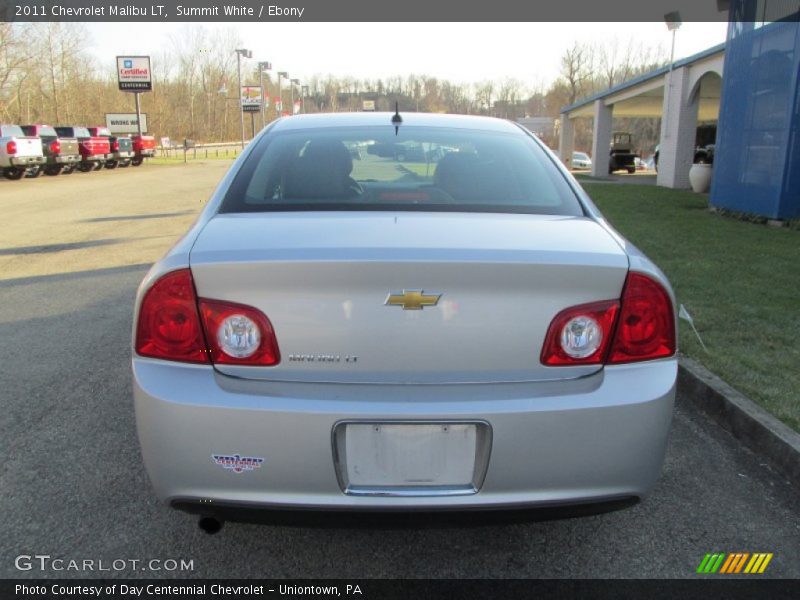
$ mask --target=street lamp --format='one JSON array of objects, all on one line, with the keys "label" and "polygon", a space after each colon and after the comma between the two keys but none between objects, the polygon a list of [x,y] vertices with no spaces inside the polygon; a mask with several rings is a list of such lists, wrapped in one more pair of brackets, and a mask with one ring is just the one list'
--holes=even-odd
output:
[{"label": "street lamp", "polygon": [[302,112],[305,113],[305,105],[304,107],[305,97],[308,95],[309,91],[309,86],[304,84],[301,88],[301,94]]},{"label": "street lamp", "polygon": [[295,85],[299,86],[300,82],[299,79],[292,79],[290,80],[291,86],[291,111],[293,115],[295,113],[294,108],[294,100],[293,98]]},{"label": "street lamp", "polygon": [[668,75],[668,80],[667,97],[665,105],[664,124],[664,138],[669,137],[669,107],[673,84],[672,78],[674,65],[674,56],[676,32],[682,24],[682,20],[678,11],[674,11],[664,15],[664,19],[668,29],[672,34],[672,38],[670,59]]},{"label": "street lamp", "polygon": [[266,111],[264,99],[265,97],[265,91],[263,79],[263,73],[272,69],[271,63],[267,61],[258,61],[259,79],[261,91],[261,104],[260,108],[261,116],[261,120],[262,130],[265,125],[265,113]]},{"label": "street lamp", "polygon": [[286,71],[278,73],[278,84],[279,98],[279,102],[276,106],[276,116],[279,117],[281,116],[280,113],[282,109],[282,78],[289,78],[289,74]]},{"label": "street lamp", "polygon": [[252,58],[252,51],[245,49],[236,49],[237,57],[237,65],[239,92],[240,101],[239,102],[240,122],[241,130],[241,146],[244,150],[244,141],[245,137],[244,128],[243,106],[241,98],[242,81],[241,76],[241,57]]}]

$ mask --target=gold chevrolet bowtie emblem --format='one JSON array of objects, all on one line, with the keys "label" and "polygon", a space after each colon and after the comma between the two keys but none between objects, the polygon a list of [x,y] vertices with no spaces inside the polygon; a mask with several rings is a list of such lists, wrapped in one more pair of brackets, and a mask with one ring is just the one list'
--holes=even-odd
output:
[{"label": "gold chevrolet bowtie emblem", "polygon": [[400,306],[405,310],[420,310],[426,306],[435,306],[442,294],[424,294],[423,290],[403,290],[403,293],[390,293],[385,301],[385,305],[392,306]]}]

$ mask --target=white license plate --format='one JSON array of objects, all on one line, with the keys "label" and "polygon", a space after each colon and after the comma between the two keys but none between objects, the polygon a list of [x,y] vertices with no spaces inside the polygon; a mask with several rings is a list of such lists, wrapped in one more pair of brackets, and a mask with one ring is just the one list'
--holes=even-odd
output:
[{"label": "white license plate", "polygon": [[477,440],[477,424],[440,423],[427,424],[350,423],[346,425],[343,453],[348,487],[350,491],[361,489],[438,487],[443,488],[474,488]]}]

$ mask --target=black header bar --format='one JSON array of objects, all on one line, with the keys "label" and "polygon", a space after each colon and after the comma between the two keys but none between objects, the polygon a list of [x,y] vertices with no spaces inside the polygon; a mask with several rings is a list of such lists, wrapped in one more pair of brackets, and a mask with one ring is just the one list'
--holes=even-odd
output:
[{"label": "black header bar", "polygon": [[[177,0],[168,2],[162,0],[0,0],[0,21],[147,22],[456,22],[597,22],[600,29],[603,22],[662,22],[666,13],[679,11],[683,21],[727,21],[727,3],[716,0],[560,0],[537,2],[514,0],[493,0],[489,2],[410,0],[395,1],[369,0]],[[464,43],[481,43],[481,40],[465,40]]]}]

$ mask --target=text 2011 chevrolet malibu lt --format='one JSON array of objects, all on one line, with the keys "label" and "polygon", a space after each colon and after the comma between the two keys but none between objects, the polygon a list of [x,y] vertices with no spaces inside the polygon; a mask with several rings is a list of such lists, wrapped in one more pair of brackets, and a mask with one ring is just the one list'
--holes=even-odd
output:
[{"label": "text 2011 chevrolet malibu lt", "polygon": [[639,499],[652,489],[662,466],[672,414],[677,370],[675,302],[669,284],[659,269],[608,225],[586,195],[539,140],[514,123],[490,118],[416,114],[363,113],[296,116],[275,121],[248,146],[218,187],[195,225],[150,271],[139,288],[134,317],[133,374],[137,426],[145,464],[158,496],[173,506],[211,516],[232,508],[416,510],[534,507]]}]

